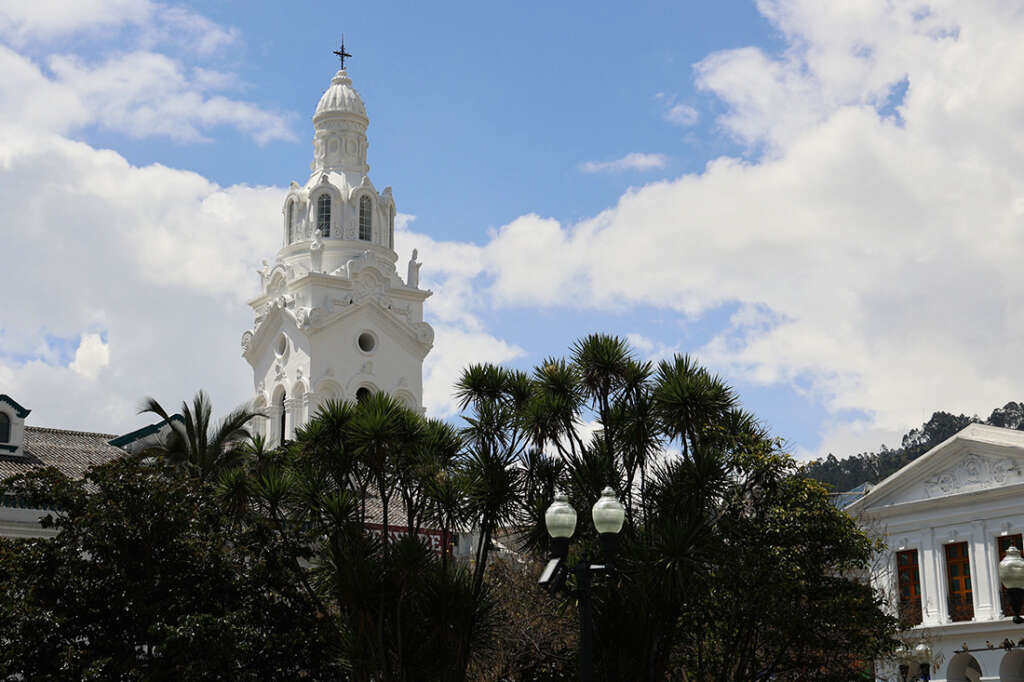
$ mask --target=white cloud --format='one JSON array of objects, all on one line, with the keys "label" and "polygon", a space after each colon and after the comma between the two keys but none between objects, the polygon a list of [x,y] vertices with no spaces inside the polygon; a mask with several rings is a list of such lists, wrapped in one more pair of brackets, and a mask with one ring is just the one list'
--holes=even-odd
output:
[{"label": "white cloud", "polygon": [[[243,87],[237,76],[208,64],[195,64],[196,57],[206,56],[235,40],[237,30],[222,27],[201,16],[182,9],[139,0],[112,2],[53,2],[33,3],[0,1],[0,36],[16,46],[30,38],[43,41],[45,73],[41,65],[0,42],[0,119],[68,135],[86,126],[97,126],[136,137],[163,136],[184,142],[206,141],[209,131],[218,126],[231,126],[251,136],[259,145],[275,140],[295,140],[289,116],[222,94]],[[104,36],[98,54],[87,60],[73,54],[53,54],[54,41],[69,33],[78,38],[83,31],[121,25],[132,26],[131,41],[112,41],[121,49],[110,51],[110,36]],[[157,45],[180,51],[178,58],[152,50]]]},{"label": "white cloud", "polygon": [[27,2],[23,0],[0,0],[0,36],[17,44],[33,39],[51,39],[66,36],[72,33],[113,27],[128,23],[141,23],[150,17],[155,9],[149,0],[48,0],[44,2]]},{"label": "white cloud", "polygon": [[105,343],[98,333],[82,335],[80,344],[76,351],[74,358],[69,366],[74,372],[87,379],[95,379],[101,370],[110,364],[110,351],[109,344]]},{"label": "white cloud", "polygon": [[[567,306],[608,312],[644,304],[692,316],[728,302],[741,310],[699,354],[725,374],[768,385],[790,385],[822,403],[832,416],[825,446],[841,454],[875,448],[937,409],[980,414],[1019,396],[1024,376],[1016,351],[1024,334],[1024,278],[1019,276],[1024,244],[1024,91],[1017,85],[1024,66],[1024,17],[1008,4],[935,2],[927,15],[888,0],[824,3],[811,0],[763,0],[759,5],[790,45],[779,58],[751,47],[712,54],[697,66],[697,84],[726,104],[719,126],[764,157],[714,159],[703,172],[630,190],[606,211],[571,226],[529,212],[501,227],[480,245],[437,241],[401,229],[402,264],[416,246],[425,264],[422,281],[437,294],[426,303],[438,336],[427,364],[425,390],[433,414],[450,412],[450,383],[469,359],[504,361],[525,351],[485,328],[481,311],[503,306]],[[72,59],[57,64],[84,84],[79,90],[58,74],[48,77],[21,55],[0,48],[0,118],[21,123],[0,128],[0,200],[17,220],[4,235],[13,258],[5,280],[15,284],[4,304],[4,351],[38,350],[44,332],[68,338],[103,330],[111,341],[111,362],[103,371],[103,400],[96,395],[96,382],[44,360],[15,366],[0,360],[0,382],[50,425],[121,427],[139,396],[149,393],[173,403],[203,385],[226,409],[251,378],[237,351],[238,334],[251,320],[241,300],[256,283],[246,269],[275,251],[282,189],[218,186],[197,175],[156,166],[136,169],[114,152],[99,151],[43,131],[67,132],[102,117],[117,121],[137,106],[131,98],[108,105],[96,102],[134,52],[90,66]],[[150,73],[167,73],[208,103],[217,81],[156,60],[139,60]],[[242,116],[182,114],[178,135]],[[902,103],[889,100],[904,82],[908,85]],[[850,425],[848,410],[865,416]]]},{"label": "white cloud", "polygon": [[458,413],[458,408],[453,392],[455,382],[468,365],[479,363],[504,364],[523,355],[523,349],[483,332],[471,331],[452,325],[435,323],[435,345],[424,364],[424,403],[429,416],[448,417]]},{"label": "white cloud", "polygon": [[19,102],[32,100],[40,89],[57,90],[73,103],[66,112],[53,112],[58,117],[64,114],[63,131],[94,124],[135,137],[164,136],[183,141],[205,140],[204,131],[219,125],[232,126],[250,135],[261,144],[277,139],[288,140],[295,139],[286,118],[243,101],[233,100],[210,92],[211,88],[223,85],[228,78],[224,74],[204,69],[187,74],[180,63],[164,55],[148,52],[120,54],[98,65],[86,64],[76,57],[56,56],[49,58],[49,66],[54,75],[52,81],[12,53],[5,55],[6,59],[19,64],[31,89],[3,88],[13,108]]},{"label": "white cloud", "polygon": [[678,101],[678,96],[662,92],[657,92],[654,97],[664,108],[662,115],[663,119],[672,124],[684,128],[693,126],[699,121],[699,112],[692,106]]},{"label": "white cloud", "polygon": [[[935,409],[981,414],[1019,395],[1024,373],[1015,356],[1024,332],[1024,279],[1019,276],[1024,240],[1024,93],[1016,84],[1024,63],[1024,16],[1007,5],[940,2],[924,15],[909,5],[884,1],[849,3],[767,0],[758,6],[780,27],[792,46],[778,59],[752,47],[717,53],[699,63],[698,83],[728,105],[720,125],[739,140],[768,152],[760,160],[716,159],[701,173],[630,190],[610,209],[572,226],[528,214],[498,229],[486,244],[470,249],[477,279],[465,284],[498,305],[583,307],[604,311],[651,305],[693,316],[726,303],[741,303],[741,312],[698,355],[727,375],[768,385],[788,385],[825,405],[850,452],[877,447],[879,434],[900,434]],[[866,415],[854,430],[838,416],[849,412]],[[889,100],[904,83],[907,91],[901,103]],[[853,448],[858,433],[866,442]]]},{"label": "white cloud", "polygon": [[671,345],[665,344],[638,333],[630,333],[626,335],[626,340],[631,347],[636,350],[642,360],[654,363],[672,358],[675,354],[683,354],[687,351],[682,348],[680,344]]},{"label": "white cloud", "polygon": [[90,37],[109,42],[111,30],[128,27],[132,29],[130,35],[140,46],[152,47],[157,44],[169,44],[204,55],[236,42],[238,37],[237,29],[223,27],[203,16],[180,7],[169,6],[149,0],[46,0],[42,3],[22,0],[0,0],[0,37],[18,47],[30,42],[47,42],[69,37]]},{"label": "white cloud", "polygon": [[[135,167],[115,152],[96,150],[60,136],[0,125],[0,201],[19,217],[16,228],[4,232],[5,250],[17,256],[6,260],[2,347],[6,357],[27,354],[40,358],[24,364],[0,359],[0,375],[5,391],[33,410],[34,424],[98,430],[126,430],[139,422],[134,413],[140,397],[151,394],[172,406],[201,387],[209,389],[218,408],[225,411],[246,398],[251,378],[239,354],[238,336],[252,321],[244,300],[256,290],[255,264],[276,250],[283,188],[220,187],[194,173],[159,166]],[[70,366],[62,366],[46,347],[45,337],[83,337]]]},{"label": "white cloud", "polygon": [[664,154],[632,152],[616,160],[602,162],[588,161],[581,164],[580,168],[584,173],[613,172],[619,172],[629,170],[648,170],[664,168],[668,159]]},{"label": "white cloud", "polygon": [[684,104],[673,104],[664,114],[664,119],[675,125],[682,127],[687,127],[695,125],[699,119],[699,115],[697,111],[694,107]]}]

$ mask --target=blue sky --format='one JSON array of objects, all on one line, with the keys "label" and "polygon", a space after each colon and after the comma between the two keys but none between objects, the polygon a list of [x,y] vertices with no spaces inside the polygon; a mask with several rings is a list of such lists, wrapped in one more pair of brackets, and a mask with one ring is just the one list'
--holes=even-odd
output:
[{"label": "blue sky", "polygon": [[[116,431],[136,425],[129,406],[149,392],[172,404],[204,385],[221,405],[245,400],[252,385],[236,343],[249,318],[243,301],[256,289],[252,266],[273,255],[283,187],[305,179],[311,154],[311,112],[338,64],[332,53],[344,31],[352,76],[371,116],[369,161],[376,186],[393,186],[399,211],[411,217],[400,234],[400,255],[419,245],[438,339],[428,370],[428,409],[450,417],[443,389],[465,357],[528,367],[592,330],[629,336],[644,358],[691,351],[734,383],[745,403],[804,457],[831,451],[844,455],[892,443],[936,409],[983,413],[1018,396],[1004,360],[1024,327],[1012,302],[1018,285],[1009,259],[1019,240],[1017,178],[1024,168],[1016,149],[1018,92],[999,85],[1023,56],[997,40],[1022,22],[1018,13],[991,5],[973,12],[939,1],[924,14],[910,4],[860,0],[824,5],[806,0],[729,1],[713,3],[481,3],[171,2],[109,0],[86,12],[69,0],[38,6],[0,0],[0,99],[0,189],[0,200],[15,202],[43,187],[62,202],[33,202],[11,244],[20,267],[18,305],[0,317],[0,386],[50,424]],[[970,236],[983,223],[1004,248],[993,250]],[[944,321],[950,310],[967,311],[955,334]],[[146,348],[167,358],[154,365]]]}]

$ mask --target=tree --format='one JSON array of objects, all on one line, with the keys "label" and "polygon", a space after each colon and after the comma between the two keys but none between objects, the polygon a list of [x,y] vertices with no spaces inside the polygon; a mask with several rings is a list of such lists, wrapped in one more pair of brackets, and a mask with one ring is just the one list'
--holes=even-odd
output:
[{"label": "tree", "polygon": [[834,491],[848,491],[864,483],[879,482],[972,423],[983,423],[995,426],[1019,429],[1024,427],[1024,410],[1019,403],[1009,402],[1002,408],[996,408],[985,422],[974,416],[937,411],[921,427],[912,429],[902,437],[900,446],[894,449],[883,444],[878,452],[863,453],[840,459],[830,453],[825,458],[811,461],[803,466],[804,474],[827,485]]},{"label": "tree", "polygon": [[578,627],[570,611],[536,586],[536,579],[544,565],[533,560],[524,566],[514,561],[502,561],[491,562],[487,570],[486,579],[496,603],[495,623],[493,639],[500,644],[490,649],[486,657],[480,657],[470,669],[468,678],[477,682],[571,682],[577,680]]},{"label": "tree", "polygon": [[201,480],[207,480],[239,464],[244,455],[244,446],[251,436],[245,425],[260,414],[245,407],[238,408],[217,424],[212,423],[212,405],[205,391],[199,391],[193,399],[192,406],[183,401],[181,408],[181,420],[172,419],[165,409],[152,397],[145,398],[140,413],[153,413],[162,418],[168,430],[162,439],[141,453],[145,457],[161,457],[181,468],[188,469]]},{"label": "tree", "polygon": [[212,485],[182,476],[164,464],[144,464],[126,457],[89,470],[84,480],[72,481],[50,468],[13,478],[4,484],[5,492],[21,496],[34,507],[60,510],[46,517],[43,525],[58,531],[53,539],[0,540],[0,678],[43,680],[244,680],[345,679],[338,663],[338,636],[330,620],[297,586],[290,568],[279,560],[281,549],[275,538],[259,526],[242,529],[231,525],[214,497]]},{"label": "tree", "polygon": [[[219,493],[226,508],[234,509],[239,526],[264,526],[276,539],[282,557],[309,598],[337,631],[340,653],[352,680],[359,682],[430,681],[464,681],[466,668],[485,650],[492,627],[494,603],[487,585],[477,585],[468,568],[448,562],[445,550],[439,556],[414,535],[423,518],[436,518],[455,527],[463,516],[466,504],[461,485],[464,475],[459,468],[462,441],[450,426],[425,420],[382,393],[355,404],[328,402],[308,423],[298,429],[294,440],[278,452],[265,455],[258,467],[251,463],[222,474]],[[394,540],[387,539],[394,496],[404,509],[411,531]],[[368,527],[370,505],[380,502],[384,533]]]},{"label": "tree", "polygon": [[[467,413],[467,435],[480,452],[499,452],[498,468],[515,472],[502,491],[517,491],[520,506],[503,503],[502,523],[523,523],[523,547],[541,552],[548,544],[542,516],[557,487],[565,490],[583,518],[604,486],[611,486],[626,501],[627,519],[621,535],[617,578],[595,589],[596,667],[600,679],[664,680],[857,679],[865,661],[888,651],[894,626],[871,587],[855,579],[877,548],[853,522],[830,503],[825,488],[800,476],[793,461],[752,415],[743,411],[731,387],[687,356],[676,356],[653,367],[635,360],[625,341],[594,334],[573,345],[569,360],[547,358],[528,378],[487,365],[468,368],[458,389]],[[584,520],[578,526],[571,560],[601,554],[595,529]],[[512,493],[494,496],[504,502]]]}]

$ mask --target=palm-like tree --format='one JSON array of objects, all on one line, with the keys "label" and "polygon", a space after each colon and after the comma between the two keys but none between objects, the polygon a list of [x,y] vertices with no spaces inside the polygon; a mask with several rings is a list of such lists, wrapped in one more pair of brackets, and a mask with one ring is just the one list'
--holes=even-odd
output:
[{"label": "palm-like tree", "polygon": [[263,415],[245,406],[237,408],[216,424],[212,420],[212,404],[205,391],[200,390],[194,397],[191,405],[184,401],[181,406],[181,419],[175,419],[152,397],[145,397],[139,413],[152,413],[161,417],[168,430],[163,437],[140,453],[144,457],[161,457],[202,480],[208,480],[238,466],[245,458],[247,441],[251,438],[246,426],[254,418]]},{"label": "palm-like tree", "polygon": [[357,404],[348,431],[348,437],[361,463],[367,470],[377,488],[381,503],[385,542],[387,543],[391,486],[395,479],[395,466],[403,452],[413,447],[422,428],[419,418],[399,401],[384,392],[374,394]]}]

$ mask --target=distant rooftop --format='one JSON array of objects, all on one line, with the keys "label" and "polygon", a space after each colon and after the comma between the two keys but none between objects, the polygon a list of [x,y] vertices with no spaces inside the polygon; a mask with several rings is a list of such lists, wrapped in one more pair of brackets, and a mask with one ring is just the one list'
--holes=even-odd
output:
[{"label": "distant rooftop", "polygon": [[847,491],[831,493],[830,496],[833,505],[840,509],[844,509],[852,503],[868,494],[875,485],[869,482],[865,482]]},{"label": "distant rooftop", "polygon": [[116,438],[116,434],[109,434],[25,426],[25,436],[24,455],[12,456],[0,454],[0,480],[16,474],[27,473],[38,468],[52,466],[69,477],[75,479],[81,478],[89,467],[124,455],[125,451],[111,445],[109,441]]}]

